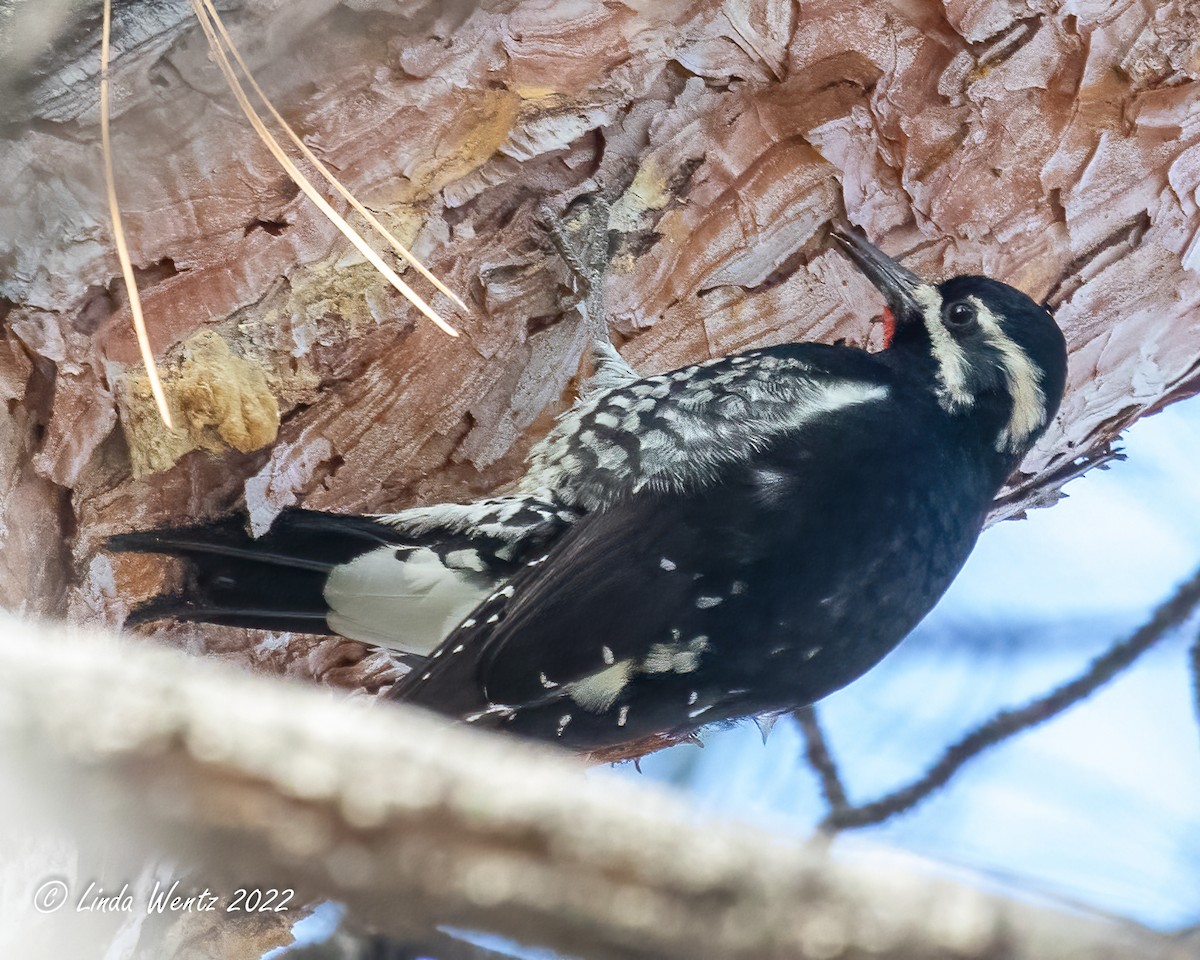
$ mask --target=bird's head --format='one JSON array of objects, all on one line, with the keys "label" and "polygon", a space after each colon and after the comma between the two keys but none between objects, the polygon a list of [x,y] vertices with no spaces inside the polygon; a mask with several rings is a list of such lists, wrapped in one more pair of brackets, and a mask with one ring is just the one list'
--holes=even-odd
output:
[{"label": "bird's head", "polygon": [[949,413],[965,415],[1000,410],[1000,423],[994,446],[999,453],[1022,456],[1048,426],[1058,408],[1066,382],[1066,348],[1063,336],[1049,311],[1015,288],[987,277],[970,275],[954,277],[939,284],[930,283],[899,264],[855,233],[835,229],[833,236],[845,254],[883,294],[888,306],[889,348],[920,353],[931,361],[938,403]]}]

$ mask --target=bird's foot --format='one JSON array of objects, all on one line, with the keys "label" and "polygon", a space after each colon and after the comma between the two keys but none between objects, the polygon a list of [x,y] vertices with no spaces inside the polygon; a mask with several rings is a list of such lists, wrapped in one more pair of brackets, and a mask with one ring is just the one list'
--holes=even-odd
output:
[{"label": "bird's foot", "polygon": [[555,248],[569,269],[575,293],[579,296],[574,304],[588,325],[592,338],[592,358],[594,370],[582,393],[625,385],[639,376],[622,358],[610,340],[603,298],[603,280],[612,256],[612,233],[609,227],[610,200],[598,193],[586,198],[560,217],[545,204],[541,210],[541,219]]},{"label": "bird's foot", "polygon": [[583,314],[595,340],[608,342],[607,323],[603,301],[603,280],[612,257],[611,234],[608,224],[611,204],[603,194],[597,193],[578,200],[561,216],[544,203],[540,217],[555,248],[569,269],[574,294],[577,298],[573,305]]}]

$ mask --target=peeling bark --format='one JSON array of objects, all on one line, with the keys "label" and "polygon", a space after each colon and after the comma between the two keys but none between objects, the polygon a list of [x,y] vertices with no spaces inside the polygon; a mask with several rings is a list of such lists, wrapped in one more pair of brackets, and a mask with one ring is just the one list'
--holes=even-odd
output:
[{"label": "peeling bark", "polygon": [[[258,530],[287,504],[368,512],[495,491],[518,477],[524,452],[568,400],[586,339],[564,269],[538,220],[596,192],[611,200],[616,249],[603,291],[623,354],[649,372],[755,345],[805,338],[879,347],[873,292],[823,241],[827,222],[843,213],[921,273],[985,272],[1055,301],[1071,350],[1070,389],[1056,424],[1014,478],[999,515],[1054,501],[1064,478],[1105,457],[1124,427],[1200,385],[1200,36],[1189,4],[1102,3],[1059,8],[1030,0],[846,4],[776,0],[462,3],[311,0],[218,2],[259,80],[324,161],[473,308],[457,341],[442,336],[394,294],[286,180],[238,114],[183,3],[131,0],[116,5],[113,78],[118,185],[154,344],[179,383],[200,342],[254,382],[232,399],[173,392],[187,431],[167,438],[148,416],[102,197],[96,112],[98,12],[67,18],[51,49],[0,74],[12,102],[0,140],[7,187],[0,216],[0,392],[9,403],[0,438],[0,599],[7,607],[110,623],[170,575],[147,559],[98,554],[100,539],[118,531],[216,515],[245,503]],[[394,676],[390,661],[357,643],[176,626],[158,632],[174,643],[243,663],[375,690]],[[5,38],[20,35],[21,6],[0,3]]]}]

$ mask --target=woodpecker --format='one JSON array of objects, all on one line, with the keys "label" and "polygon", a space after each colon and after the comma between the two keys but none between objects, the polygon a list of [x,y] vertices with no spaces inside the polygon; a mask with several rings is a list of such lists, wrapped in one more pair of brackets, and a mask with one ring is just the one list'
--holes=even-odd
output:
[{"label": "woodpecker", "polygon": [[167,618],[345,636],[394,650],[412,667],[387,695],[472,724],[592,752],[656,736],[683,737],[710,723],[769,715],[817,701],[868,671],[906,636],[943,594],[973,549],[995,495],[1057,412],[1067,377],[1065,340],[1049,312],[1012,286],[978,275],[928,283],[849,230],[834,230],[832,239],[884,297],[887,347],[879,352],[808,342],[756,349],[648,377],[636,374],[604,338],[595,344],[595,372],[575,404],[531,451],[526,473],[513,493],[472,503],[433,505],[370,518],[289,509],[262,538],[252,540],[239,520],[117,536],[111,549],[176,555],[185,562],[184,586],[133,611],[133,622]]}]

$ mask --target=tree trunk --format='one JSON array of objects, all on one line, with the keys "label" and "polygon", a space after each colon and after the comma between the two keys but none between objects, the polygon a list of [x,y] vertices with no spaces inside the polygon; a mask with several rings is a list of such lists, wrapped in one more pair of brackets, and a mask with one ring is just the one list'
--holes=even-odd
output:
[{"label": "tree trunk", "polygon": [[[114,532],[218,515],[244,504],[258,530],[286,505],[369,512],[493,492],[518,477],[525,452],[569,400],[586,338],[565,266],[546,237],[543,206],[560,216],[574,201],[598,194],[609,201],[616,248],[603,286],[614,336],[633,366],[651,372],[756,345],[808,338],[879,347],[875,293],[825,242],[826,224],[843,214],[921,273],[985,272],[1054,302],[1071,348],[1070,388],[1058,420],[1016,476],[998,515],[1053,501],[1064,480],[1108,456],[1119,432],[1134,420],[1196,390],[1200,379],[1198,15],[1187,3],[1050,6],[1001,0],[947,3],[787,3],[780,0],[442,3],[437,0],[225,0],[218,4],[264,89],[322,159],[471,305],[460,317],[441,296],[432,301],[463,333],[446,337],[392,291],[285,177],[238,111],[183,0],[130,0],[115,5],[113,80],[117,184],[151,329],[180,429],[167,432],[154,415],[133,340],[103,199],[97,116],[99,5],[0,3],[9,50],[0,82],[10,106],[0,145],[7,186],[0,223],[1,393],[9,403],[0,438],[0,604],[27,612],[110,624],[169,577],[154,559],[105,555],[100,541]],[[376,690],[396,675],[389,659],[346,641],[174,625],[155,630],[175,644],[287,673]],[[51,32],[43,18],[73,13]]]}]

